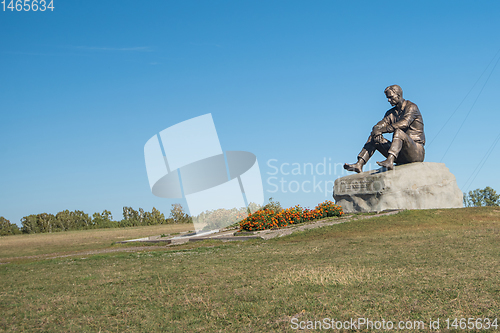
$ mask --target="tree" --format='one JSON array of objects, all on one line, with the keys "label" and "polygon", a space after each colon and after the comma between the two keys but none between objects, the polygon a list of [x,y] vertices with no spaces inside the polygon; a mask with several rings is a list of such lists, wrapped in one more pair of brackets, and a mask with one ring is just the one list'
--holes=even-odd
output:
[{"label": "tree", "polygon": [[109,211],[105,210],[101,213],[97,213],[97,212],[93,214],[92,225],[95,228],[113,228],[118,226],[117,222],[113,221],[112,213]]},{"label": "tree", "polygon": [[277,213],[283,210],[282,206],[281,205],[278,201],[273,201],[273,197],[269,198],[269,203],[267,203],[263,208],[262,206],[262,210],[264,210],[266,209],[274,211],[276,213]]},{"label": "tree", "polygon": [[30,215],[26,216],[24,216],[21,220],[22,225],[21,229],[22,233],[26,233],[28,234],[40,232],[40,229],[37,223],[37,216],[33,214]]},{"label": "tree", "polygon": [[53,224],[52,231],[56,231],[75,230],[87,229],[92,226],[92,220],[89,215],[81,211],[76,210],[71,212],[67,209],[56,214],[56,219]]},{"label": "tree", "polygon": [[120,227],[137,226],[141,225],[141,221],[139,212],[134,210],[132,207],[125,207],[127,206],[123,207],[123,218],[119,223]]},{"label": "tree", "polygon": [[2,216],[0,216],[0,236],[11,235],[20,233],[20,231],[17,225],[15,224],[9,223],[11,222]]},{"label": "tree", "polygon": [[463,197],[465,207],[471,207],[494,206],[500,206],[500,195],[496,193],[494,189],[489,186],[483,189],[477,189],[473,191],[469,191],[469,194],[464,193],[464,199]]},{"label": "tree", "polygon": [[192,221],[191,217],[189,215],[184,212],[183,208],[180,204],[176,203],[177,204],[172,204],[172,206],[169,219],[173,220],[173,223],[191,223]]},{"label": "tree", "polygon": [[70,230],[76,230],[87,229],[92,226],[92,220],[89,215],[81,211],[76,210],[71,212],[69,210],[65,210],[56,214],[56,215],[44,213],[26,216],[21,219],[22,225],[21,229],[23,233],[39,233],[54,232]]},{"label": "tree", "polygon": [[145,212],[144,215],[144,222],[143,220],[144,225],[150,225],[165,224],[166,220],[164,214],[162,213],[154,207],[153,207],[151,212]]},{"label": "tree", "polygon": [[137,211],[129,207],[123,207],[123,219],[119,223],[119,227],[138,226],[142,226],[162,224],[168,223],[164,215],[160,211],[153,207],[152,212],[148,212],[141,208]]},{"label": "tree", "polygon": [[53,231],[55,224],[56,218],[53,214],[42,213],[35,215],[34,214],[21,218],[22,225],[21,229],[23,233],[42,233],[46,232],[59,231],[57,225]]},{"label": "tree", "polygon": [[74,224],[73,217],[72,218],[71,213],[68,209],[60,212],[59,211],[56,215],[56,221],[55,223],[56,225],[54,229],[56,229],[59,231],[70,230],[76,227],[76,226],[72,225]]},{"label": "tree", "polygon": [[87,229],[92,226],[92,220],[90,216],[82,211],[76,210],[72,212],[71,213],[72,217],[77,229]]},{"label": "tree", "polygon": [[500,195],[496,193],[496,191],[490,187],[486,187],[483,191],[483,201],[486,207],[487,206],[500,206]]}]

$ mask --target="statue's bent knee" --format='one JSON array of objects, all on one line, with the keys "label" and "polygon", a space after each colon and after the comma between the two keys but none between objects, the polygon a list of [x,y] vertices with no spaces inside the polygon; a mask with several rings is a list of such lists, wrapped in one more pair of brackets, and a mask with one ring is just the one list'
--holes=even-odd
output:
[{"label": "statue's bent knee", "polygon": [[396,129],[394,132],[394,134],[393,138],[395,139],[399,139],[403,140],[405,138],[406,134],[404,131],[400,129]]}]

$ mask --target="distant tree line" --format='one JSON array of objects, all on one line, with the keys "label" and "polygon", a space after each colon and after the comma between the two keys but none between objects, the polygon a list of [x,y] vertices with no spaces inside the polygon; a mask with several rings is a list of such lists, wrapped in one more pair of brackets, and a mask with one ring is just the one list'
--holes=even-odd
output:
[{"label": "distant tree line", "polygon": [[463,198],[465,208],[466,207],[470,207],[493,206],[500,206],[500,195],[496,193],[494,189],[489,186],[483,189],[477,189],[473,191],[470,190],[468,194],[464,193]]},{"label": "distant tree line", "polygon": [[45,233],[74,230],[94,229],[101,228],[113,228],[137,226],[143,226],[163,224],[188,223],[192,222],[191,217],[185,213],[180,204],[173,204],[169,217],[165,219],[165,215],[155,208],[150,212],[145,211],[141,208],[137,211],[130,207],[123,207],[123,219],[119,221],[114,221],[110,211],[105,210],[101,213],[94,213],[91,217],[82,211],[75,210],[75,211],[64,210],[54,215],[46,213],[34,214],[21,218],[22,227],[20,228],[3,217],[0,217],[0,236],[18,234],[23,233],[27,234],[38,233]]}]

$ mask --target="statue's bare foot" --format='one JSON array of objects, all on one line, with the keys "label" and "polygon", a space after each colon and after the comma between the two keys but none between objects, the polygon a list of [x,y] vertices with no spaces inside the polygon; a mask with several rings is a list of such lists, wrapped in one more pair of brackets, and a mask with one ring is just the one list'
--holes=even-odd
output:
[{"label": "statue's bare foot", "polygon": [[362,165],[361,165],[358,163],[353,164],[349,164],[345,163],[343,167],[347,170],[349,171],[353,171],[359,173],[363,172],[362,171]]},{"label": "statue's bare foot", "polygon": [[380,162],[376,162],[379,166],[384,167],[388,170],[393,170],[394,167],[393,162],[394,161],[390,161],[389,158],[384,161]]}]

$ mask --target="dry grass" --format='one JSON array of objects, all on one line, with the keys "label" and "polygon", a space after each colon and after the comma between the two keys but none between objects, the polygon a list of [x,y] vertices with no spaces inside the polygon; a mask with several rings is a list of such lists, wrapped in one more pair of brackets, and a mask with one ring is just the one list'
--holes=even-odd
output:
[{"label": "dry grass", "polygon": [[[366,267],[362,266],[358,267],[354,267],[350,265],[341,266],[337,266],[327,265],[329,266],[317,267],[305,267],[301,268],[295,267],[288,269],[276,276],[274,280],[276,284],[295,285],[319,285],[323,286],[328,285],[352,285],[363,282],[372,282],[377,279],[381,278],[383,274],[387,275],[387,272],[383,272],[372,267]],[[392,272],[391,276],[396,279],[404,272],[404,269],[400,269]]]},{"label": "dry grass", "polygon": [[[0,267],[0,331],[90,332],[298,332],[290,327],[292,318],[308,320],[361,318],[428,322],[441,317],[441,332],[446,331],[443,322],[446,318],[500,318],[500,250],[500,214],[493,208],[470,209],[409,211],[390,216],[349,222],[307,231],[267,241],[226,242],[207,241],[168,247],[154,247],[127,253],[116,253],[5,264]],[[430,331],[428,327],[414,332]]]},{"label": "dry grass", "polygon": [[124,240],[164,234],[172,234],[186,231],[193,230],[192,224],[170,224],[166,225],[147,226],[123,228],[98,229],[35,234],[31,234],[8,236],[0,237],[0,258],[7,259],[7,258],[31,256],[55,253],[65,253],[77,251],[103,249],[111,247],[113,242]]}]

